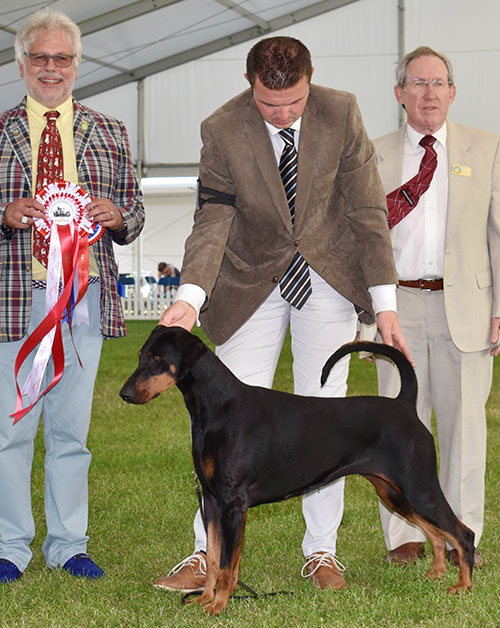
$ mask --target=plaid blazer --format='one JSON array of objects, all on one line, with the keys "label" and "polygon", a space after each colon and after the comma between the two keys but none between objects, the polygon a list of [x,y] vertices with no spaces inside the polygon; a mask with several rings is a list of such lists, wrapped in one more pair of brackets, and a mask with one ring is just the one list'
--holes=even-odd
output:
[{"label": "plaid blazer", "polygon": [[[131,161],[127,133],[124,125],[112,117],[104,116],[74,101],[74,141],[79,184],[92,198],[108,198],[120,209],[127,224],[127,229],[121,235],[107,229],[102,237],[93,246],[101,280],[100,319],[101,331],[104,336],[116,337],[125,335],[124,316],[117,290],[118,270],[113,251],[113,242],[119,245],[130,244],[140,233],[144,223],[144,209],[135,171]],[[32,274],[32,230],[15,230],[7,235],[0,231],[0,342],[18,340],[26,335],[31,312]],[[21,104],[0,116],[0,224],[7,204],[17,199],[33,197],[32,182],[32,156],[25,99]]]}]

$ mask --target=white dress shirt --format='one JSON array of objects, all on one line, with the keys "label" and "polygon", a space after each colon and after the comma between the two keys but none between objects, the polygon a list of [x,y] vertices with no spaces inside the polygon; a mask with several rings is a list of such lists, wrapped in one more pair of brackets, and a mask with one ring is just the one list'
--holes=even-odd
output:
[{"label": "white dress shirt", "polygon": [[[413,280],[423,278],[442,278],[444,273],[445,234],[448,199],[448,175],[447,128],[445,123],[438,131],[433,134],[436,139],[434,146],[438,160],[436,169],[429,188],[420,198],[416,206],[395,228],[394,254],[398,278],[404,280]],[[418,144],[424,136],[408,125],[405,140],[401,184],[407,181],[417,174],[425,149]]]}]

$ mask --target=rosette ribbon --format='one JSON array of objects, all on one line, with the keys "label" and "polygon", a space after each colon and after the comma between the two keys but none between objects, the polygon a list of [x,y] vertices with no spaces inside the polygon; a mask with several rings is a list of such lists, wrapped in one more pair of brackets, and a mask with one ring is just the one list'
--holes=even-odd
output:
[{"label": "rosette ribbon", "polygon": [[[15,412],[11,415],[16,423],[30,411],[40,398],[58,383],[64,373],[64,351],[61,324],[66,319],[72,337],[72,313],[85,296],[88,285],[89,273],[89,245],[101,237],[104,229],[99,225],[91,223],[86,217],[85,206],[92,200],[83,190],[74,184],[66,182],[55,182],[41,189],[36,198],[45,206],[46,212],[45,218],[35,220],[35,226],[49,242],[46,294],[46,315],[44,319],[25,341],[18,354],[14,365],[17,395]],[[23,363],[38,345],[32,368],[21,390],[18,381],[19,372]],[[50,383],[41,394],[40,390],[47,364],[52,355],[54,374]],[[22,407],[22,395],[27,395],[30,403],[27,408]],[[74,284],[78,284],[78,295],[74,297]],[[88,322],[86,308],[81,321]],[[62,278],[62,292],[59,287]]]}]

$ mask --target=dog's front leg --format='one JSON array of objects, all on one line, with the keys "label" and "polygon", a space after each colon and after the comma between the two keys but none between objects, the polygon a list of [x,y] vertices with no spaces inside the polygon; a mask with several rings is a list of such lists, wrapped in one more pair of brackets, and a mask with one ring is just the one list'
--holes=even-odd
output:
[{"label": "dog's front leg", "polygon": [[220,575],[221,545],[221,534],[219,513],[214,499],[205,491],[204,504],[207,538],[207,555],[206,559],[207,565],[207,570],[205,586],[203,593],[192,601],[203,606],[213,601],[215,596],[215,592]]},{"label": "dog's front leg", "polygon": [[220,572],[215,597],[213,601],[205,605],[205,610],[211,614],[217,615],[226,608],[228,602],[231,595],[237,586],[240,560],[243,543],[244,531],[246,520],[246,511],[242,514],[231,509],[224,511],[221,517],[222,529],[222,538]]}]

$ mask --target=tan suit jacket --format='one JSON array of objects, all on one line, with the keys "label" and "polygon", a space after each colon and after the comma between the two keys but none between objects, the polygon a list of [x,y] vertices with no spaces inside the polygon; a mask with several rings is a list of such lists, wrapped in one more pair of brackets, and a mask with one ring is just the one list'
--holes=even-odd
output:
[{"label": "tan suit jacket", "polygon": [[274,289],[298,249],[312,267],[333,287],[356,306],[362,320],[373,321],[373,312],[368,286],[395,283],[395,273],[386,217],[385,197],[379,179],[373,145],[367,136],[353,95],[312,85],[306,108],[302,117],[298,158],[298,178],[294,229],[271,142],[263,119],[254,102],[251,90],[247,90],[224,105],[201,124],[202,144],[200,167],[201,186],[235,197],[231,205],[208,201],[196,210],[193,231],[187,241],[180,283],[196,283],[206,291],[207,299],[200,314],[201,325],[216,345],[224,342],[250,317]]},{"label": "tan suit jacket", "polygon": [[[464,352],[480,351],[490,348],[491,317],[500,315],[500,136],[490,132],[474,129],[448,121],[448,133],[447,137],[449,168],[449,183],[445,249],[444,286],[446,316],[452,340],[458,349]],[[378,157],[380,173],[385,192],[389,193],[401,184],[405,134],[406,126],[374,141]],[[395,237],[397,225],[390,234]]]}]

